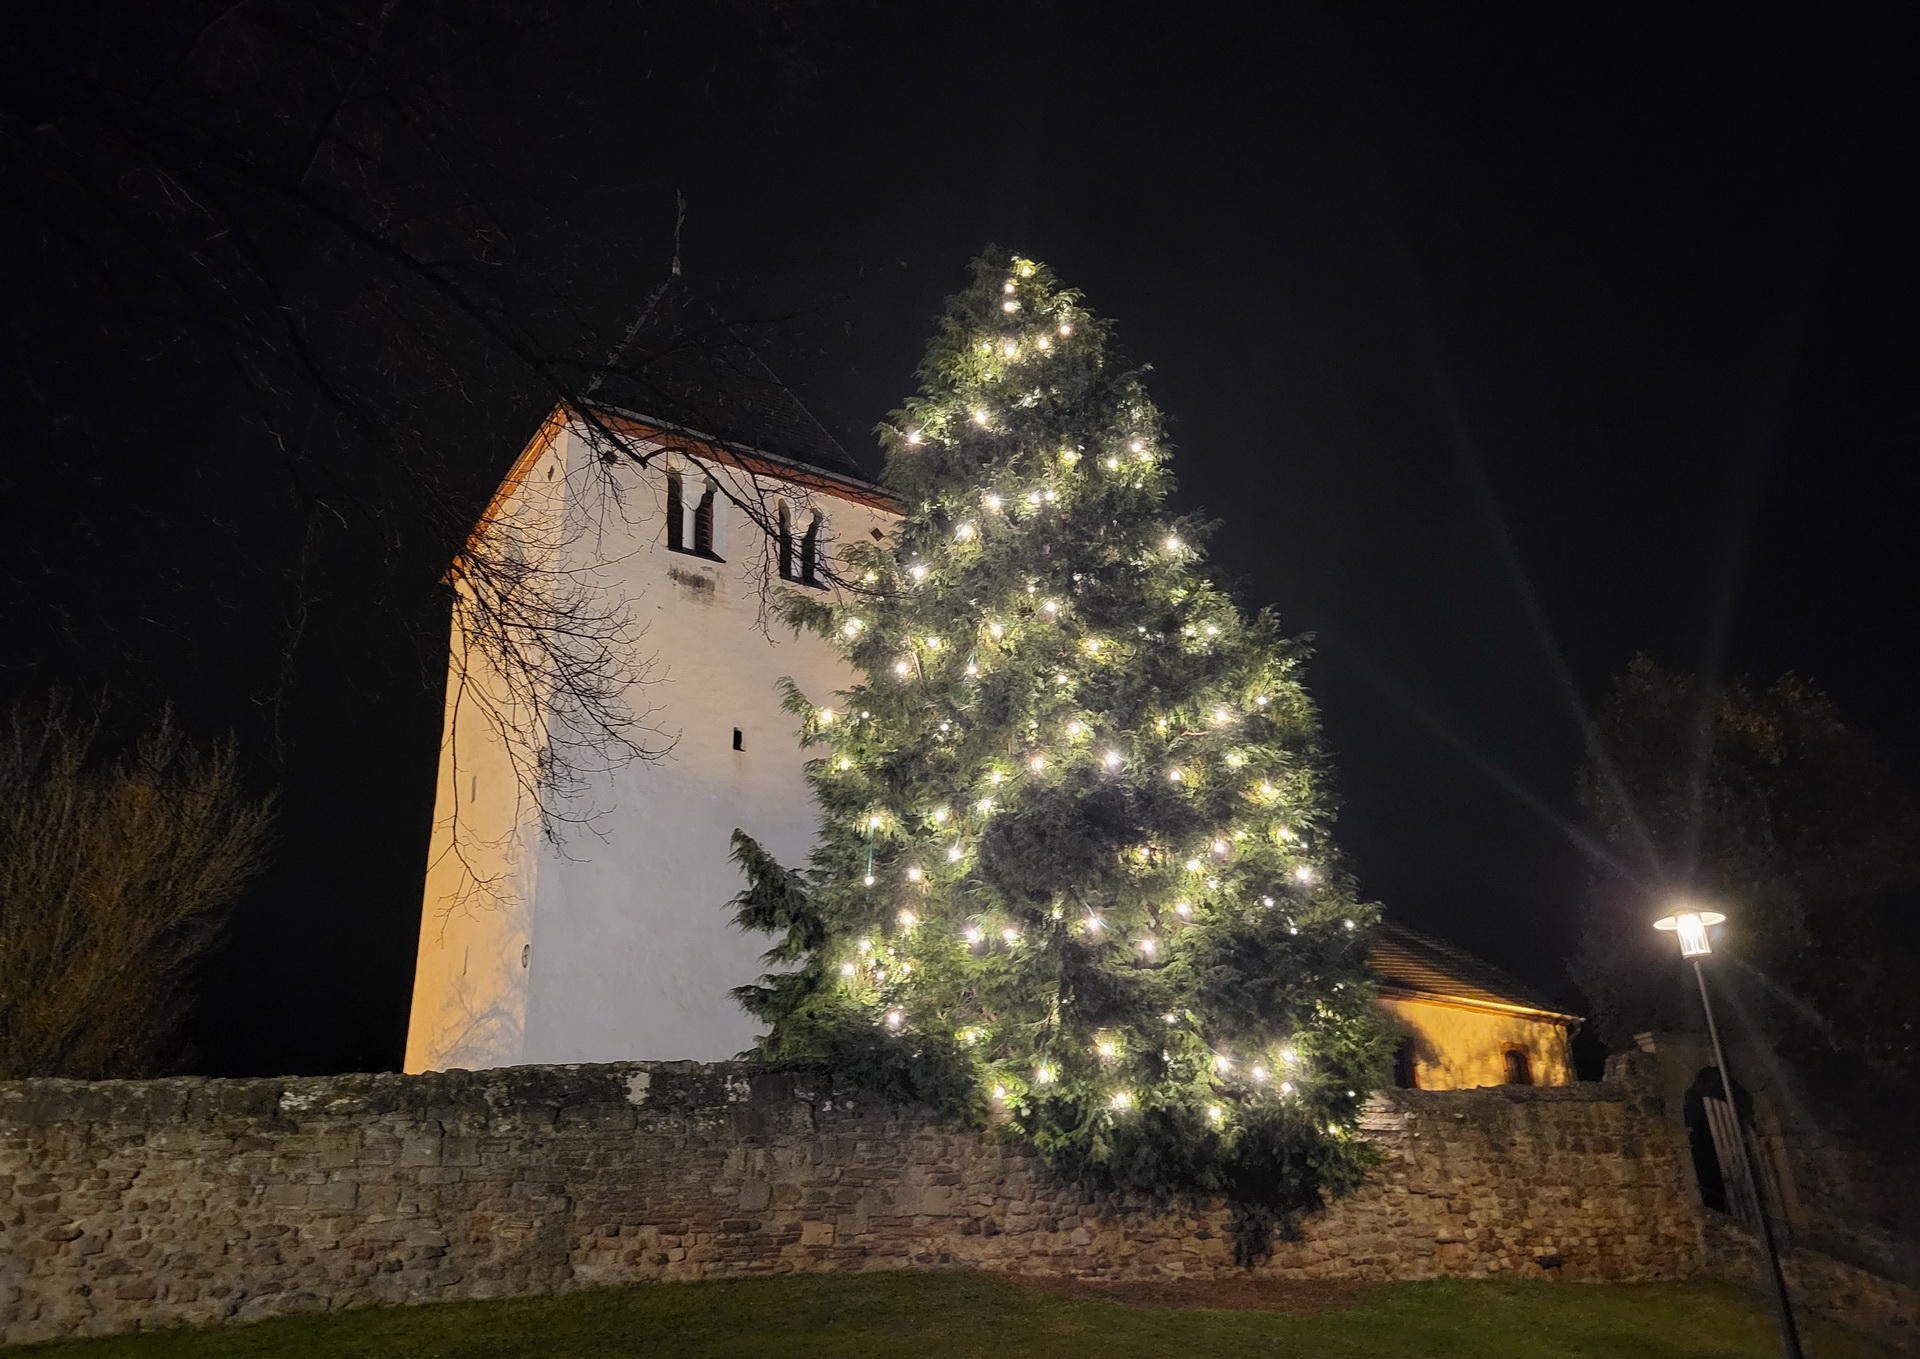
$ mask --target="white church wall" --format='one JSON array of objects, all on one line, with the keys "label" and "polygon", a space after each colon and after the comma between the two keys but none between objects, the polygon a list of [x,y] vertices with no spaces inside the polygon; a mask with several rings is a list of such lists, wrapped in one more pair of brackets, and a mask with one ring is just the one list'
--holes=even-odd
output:
[{"label": "white church wall", "polygon": [[[591,780],[576,808],[594,815],[556,846],[539,842],[537,825],[523,828],[518,849],[523,894],[490,916],[447,927],[430,955],[425,923],[407,1070],[639,1059],[721,1060],[749,1047],[756,1029],[728,992],[766,970],[759,957],[769,941],[734,929],[728,902],[744,884],[728,857],[730,834],[741,827],[793,867],[803,864],[815,837],[817,815],[804,779],[795,719],[781,708],[777,682],[786,675],[819,702],[854,678],[824,641],[761,624],[768,544],[759,527],[723,501],[716,507],[716,561],[667,549],[665,476],[672,469],[683,476],[686,545],[694,542],[691,518],[706,471],[695,457],[671,452],[646,471],[621,468],[625,507],[618,515],[594,510],[595,532],[568,534],[572,565],[591,566],[639,624],[638,656],[650,676],[633,701],[674,744],[660,759],[633,762]],[[891,515],[829,487],[796,487],[792,495],[800,525],[818,508],[836,542],[887,528]],[[495,1047],[471,1039],[480,1000],[451,983],[452,970],[491,948],[499,1010],[518,1008],[520,1027],[500,1023]],[[560,441],[575,512],[580,512],[587,441],[567,434]],[[430,874],[425,916],[433,918],[448,882]],[[545,480],[528,478],[520,493],[537,495]],[[457,793],[443,776],[442,799]]]},{"label": "white church wall", "polygon": [[[468,648],[456,618],[450,630],[450,657],[433,829],[430,843],[405,1065],[407,1071],[511,1065],[523,1061],[533,902],[537,891],[539,823],[507,744],[487,713],[526,730],[536,716],[515,704],[507,685],[480,650]],[[512,533],[545,564],[556,553],[566,510],[562,476],[567,438],[563,422],[551,420],[517,460],[483,519],[482,532]],[[452,582],[457,593],[472,588],[456,572]]]}]

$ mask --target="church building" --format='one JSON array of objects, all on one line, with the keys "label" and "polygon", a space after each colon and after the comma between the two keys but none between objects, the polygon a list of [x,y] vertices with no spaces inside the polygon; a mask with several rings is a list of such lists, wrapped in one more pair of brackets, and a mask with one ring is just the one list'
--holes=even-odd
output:
[{"label": "church building", "polygon": [[[648,758],[594,762],[592,751],[566,750],[565,713],[534,697],[473,634],[475,613],[456,608],[436,802],[405,1064],[406,1071],[648,1059],[729,1060],[753,1045],[757,1026],[728,993],[761,974],[767,939],[738,931],[728,904],[744,883],[728,856],[731,832],[742,828],[789,866],[804,865],[817,827],[793,716],[780,706],[783,678],[819,701],[857,680],[823,640],[782,627],[768,609],[780,588],[830,590],[835,543],[885,536],[895,517],[890,501],[782,389],[771,389],[736,425],[660,400],[678,419],[611,404],[553,414],[514,464],[480,523],[493,558],[511,564],[505,591],[584,592],[622,623],[635,681],[626,701],[642,721]],[[1403,1035],[1395,1081],[1424,1088],[1572,1081],[1569,1039],[1578,1022],[1462,950],[1389,923],[1374,948],[1385,1010]],[[559,806],[532,796],[533,774],[560,754],[575,778]],[[455,565],[454,590],[479,590]]]}]

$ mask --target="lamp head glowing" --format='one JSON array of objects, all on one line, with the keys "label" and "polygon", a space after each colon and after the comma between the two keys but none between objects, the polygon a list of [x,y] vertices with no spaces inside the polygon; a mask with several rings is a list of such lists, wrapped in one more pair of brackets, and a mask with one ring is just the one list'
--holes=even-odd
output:
[{"label": "lamp head glowing", "polygon": [[1727,916],[1717,911],[1683,908],[1655,922],[1654,929],[1677,934],[1683,959],[1711,955],[1712,949],[1707,932],[1709,927],[1723,923]]}]

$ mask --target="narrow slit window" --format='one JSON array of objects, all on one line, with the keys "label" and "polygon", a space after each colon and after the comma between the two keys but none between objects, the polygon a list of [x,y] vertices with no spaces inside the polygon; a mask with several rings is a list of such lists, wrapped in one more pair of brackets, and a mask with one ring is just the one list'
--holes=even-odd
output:
[{"label": "narrow slit window", "polygon": [[736,751],[744,751],[743,733],[741,729],[736,727],[732,729],[732,749]]},{"label": "narrow slit window", "polygon": [[666,479],[666,510],[667,546],[670,551],[684,551],[684,496],[681,476],[675,472],[668,472]]},{"label": "narrow slit window", "polygon": [[697,555],[717,559],[714,543],[714,521],[716,488],[708,482],[696,507],[694,515],[694,551]]},{"label": "narrow slit window", "polygon": [[795,548],[791,509],[788,503],[782,499],[777,508],[777,527],[778,571],[782,579],[790,580],[795,578],[794,564]]},{"label": "narrow slit window", "polygon": [[799,554],[800,560],[799,580],[803,585],[818,586],[822,583],[818,578],[820,539],[824,518],[817,512],[812,515],[801,542]]}]

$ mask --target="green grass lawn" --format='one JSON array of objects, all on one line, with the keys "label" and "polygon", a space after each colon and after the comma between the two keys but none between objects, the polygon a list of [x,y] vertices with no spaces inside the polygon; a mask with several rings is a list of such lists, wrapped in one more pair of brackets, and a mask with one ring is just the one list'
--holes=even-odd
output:
[{"label": "green grass lawn", "polygon": [[[1647,1359],[1778,1355],[1777,1342],[1765,1306],[1733,1289],[1709,1285],[1614,1285],[1442,1281],[1302,1295],[1325,1310],[1298,1312],[1163,1305],[1197,1298],[1170,1287],[1157,1291],[1150,1306],[1079,1291],[1045,1291],[988,1275],[961,1273],[887,1273],[636,1286],[551,1297],[300,1315],[249,1325],[53,1343],[13,1350],[36,1359],[253,1359],[375,1359],[611,1359],[625,1356],[907,1359],[1066,1357],[1073,1359],[1172,1359],[1176,1356],[1344,1359],[1349,1356],[1467,1356],[1478,1359],[1584,1356]],[[1810,1350],[1819,1359],[1863,1359],[1885,1353],[1851,1336],[1815,1329]],[[1265,1296],[1286,1305],[1285,1285],[1267,1286]]]}]

